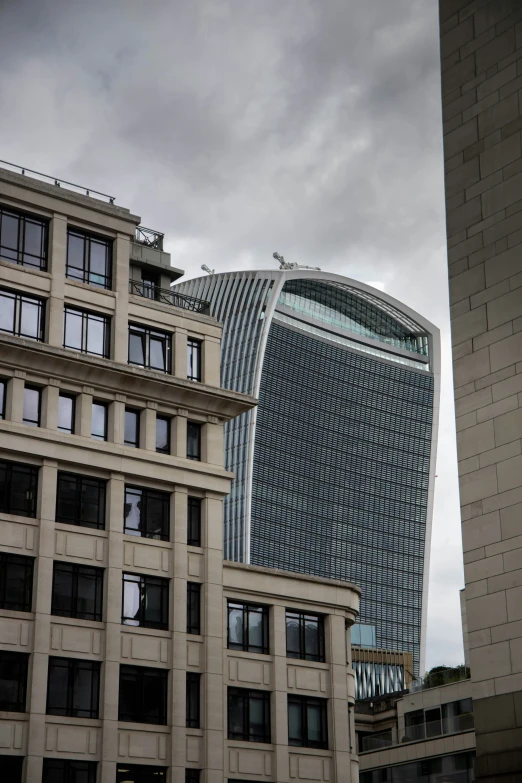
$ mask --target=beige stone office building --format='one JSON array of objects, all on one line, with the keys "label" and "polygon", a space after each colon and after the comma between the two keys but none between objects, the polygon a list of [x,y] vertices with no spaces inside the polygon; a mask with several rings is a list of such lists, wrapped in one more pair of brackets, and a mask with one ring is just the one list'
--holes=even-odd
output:
[{"label": "beige stone office building", "polygon": [[516,0],[439,0],[440,9],[446,205],[456,413],[465,570],[466,624],[473,689],[477,749],[476,780],[511,782],[522,780],[522,147],[522,2]]},{"label": "beige stone office building", "polygon": [[256,404],[253,398],[219,387],[220,324],[205,314],[205,303],[170,293],[169,283],[180,275],[162,249],[162,236],[139,227],[140,219],[101,194],[85,193],[2,169],[0,173],[0,781],[8,783],[221,783],[225,781],[323,781],[349,783],[359,779],[353,720],[354,679],[350,661],[349,628],[358,614],[359,590],[350,584],[223,562],[222,504],[233,476],[223,468],[223,424]]}]

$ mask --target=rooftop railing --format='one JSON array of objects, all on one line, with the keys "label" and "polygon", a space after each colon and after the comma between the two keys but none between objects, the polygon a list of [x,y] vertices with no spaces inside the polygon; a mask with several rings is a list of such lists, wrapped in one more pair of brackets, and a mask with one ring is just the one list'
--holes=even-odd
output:
[{"label": "rooftop railing", "polygon": [[393,742],[391,732],[383,732],[385,733],[363,737],[361,741],[361,751],[364,752],[373,751],[392,746]]},{"label": "rooftop railing", "polygon": [[409,692],[416,692],[459,682],[470,679],[470,670],[465,666],[459,666],[455,667],[449,667],[445,669],[442,668],[428,673],[422,678],[412,681],[408,686]]},{"label": "rooftop railing", "polygon": [[428,739],[445,735],[453,734],[471,730],[474,728],[474,717],[473,713],[466,713],[461,715],[444,718],[438,720],[426,722],[418,725],[406,727],[404,736],[401,738],[401,742],[407,742]]},{"label": "rooftop railing", "polygon": [[34,178],[59,187],[63,186],[67,189],[80,194],[88,196],[96,196],[110,204],[114,204],[115,197],[89,188],[89,189],[71,182],[64,180],[24,167],[6,161],[0,160],[0,165],[5,166],[19,174],[25,175],[29,174]]},{"label": "rooftop railing", "polygon": [[135,234],[135,242],[155,249],[161,251],[163,250],[163,246],[164,234],[142,226],[137,226]]},{"label": "rooftop railing", "polygon": [[129,285],[130,293],[139,296],[194,312],[204,314],[208,314],[210,303],[184,294],[176,293],[169,289],[164,289],[145,281],[136,281],[130,280]]}]

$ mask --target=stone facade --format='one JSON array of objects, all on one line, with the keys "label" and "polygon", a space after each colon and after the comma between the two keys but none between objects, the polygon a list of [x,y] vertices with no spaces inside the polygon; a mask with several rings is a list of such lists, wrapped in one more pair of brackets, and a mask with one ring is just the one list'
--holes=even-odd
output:
[{"label": "stone facade", "polygon": [[[0,461],[36,468],[37,486],[33,513],[16,513],[0,498],[0,557],[24,556],[35,572],[26,611],[8,607],[19,599],[0,586],[0,668],[12,652],[29,662],[22,709],[0,712],[0,779],[20,761],[22,783],[39,783],[50,759],[92,762],[89,783],[116,783],[118,766],[148,765],[148,771],[165,769],[165,783],[199,779],[204,783],[222,783],[223,779],[266,781],[357,781],[357,757],[353,747],[354,676],[350,663],[349,627],[357,616],[360,590],[349,584],[223,562],[223,499],[229,491],[232,474],[224,469],[223,424],[256,404],[252,397],[220,388],[219,362],[221,326],[209,316],[145,294],[140,286],[154,275],[163,289],[179,275],[162,249],[144,248],[133,241],[139,219],[124,209],[0,169],[0,207],[48,221],[48,258],[42,269],[0,259],[0,294],[38,297],[45,302],[42,341],[4,331],[7,320],[0,320],[0,386],[6,392],[0,427]],[[99,708],[93,718],[48,710],[49,658],[99,665]],[[120,720],[119,683],[122,666],[162,670],[167,678],[166,719],[162,724]],[[98,620],[53,613],[55,594],[53,571],[57,563],[103,571],[103,604]],[[92,527],[57,520],[57,477],[63,473],[103,480],[106,491],[106,508],[102,524]],[[227,690],[230,686],[269,693],[270,737],[263,743],[227,739]],[[110,240],[112,251],[112,282],[105,289],[67,276],[67,239],[70,228]],[[163,629],[139,621],[123,622],[122,579],[124,572],[166,583],[167,620]],[[287,714],[288,694],[322,698],[327,706],[328,748],[289,746]],[[229,600],[267,606],[269,648],[265,654],[227,648],[227,604]],[[127,484],[168,494],[170,533],[147,537],[125,527]],[[111,323],[108,358],[64,348],[64,307],[106,315]],[[324,618],[325,662],[286,658],[285,609],[319,614]],[[172,357],[170,373],[128,363],[129,323],[167,333]],[[199,726],[187,726],[186,687],[188,673],[200,675]],[[193,584],[201,586],[199,628],[187,626],[187,593]],[[202,364],[199,381],[188,379],[187,339],[198,340]],[[67,394],[76,401],[71,433],[59,428],[59,396]],[[201,503],[201,539],[188,540],[188,497]],[[31,426],[24,406],[26,388],[40,390],[39,426]],[[93,438],[93,401],[106,405],[106,438]],[[200,425],[200,458],[188,458],[187,426]],[[140,430],[135,447],[126,442],[126,409],[136,412]],[[157,450],[157,417],[167,418],[171,442],[165,453]],[[29,490],[18,503],[32,503]],[[58,771],[50,782],[61,783]]]},{"label": "stone facade", "polygon": [[522,244],[522,3],[518,0],[440,0],[442,83],[447,228],[456,415],[465,574],[466,620],[476,725],[477,751],[476,770],[477,780],[516,781],[522,774]]}]

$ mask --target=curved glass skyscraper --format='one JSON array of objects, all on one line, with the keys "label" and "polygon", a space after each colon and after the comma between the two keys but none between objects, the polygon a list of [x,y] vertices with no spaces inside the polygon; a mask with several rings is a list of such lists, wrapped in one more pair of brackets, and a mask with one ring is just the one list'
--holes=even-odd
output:
[{"label": "curved glass skyscraper", "polygon": [[431,323],[390,297],[359,282],[326,272],[297,270],[231,272],[190,280],[173,289],[209,301],[211,315],[223,322],[222,383],[224,387],[258,396],[260,405],[226,425],[226,465],[237,474],[225,511],[225,556],[233,560],[352,581],[362,588],[360,643],[413,653],[415,673],[423,671],[428,568],[439,393],[439,332]]}]

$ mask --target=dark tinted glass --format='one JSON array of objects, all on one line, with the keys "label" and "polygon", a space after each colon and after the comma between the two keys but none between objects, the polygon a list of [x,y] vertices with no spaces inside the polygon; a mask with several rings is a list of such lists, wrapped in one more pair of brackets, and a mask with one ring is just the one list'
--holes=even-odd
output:
[{"label": "dark tinted glass", "polygon": [[97,763],[79,760],[48,759],[44,759],[43,764],[43,772],[42,783],[96,783],[96,771]]},{"label": "dark tinted glass", "polygon": [[168,630],[168,602],[169,580],[153,576],[123,573],[123,591],[122,624]]},{"label": "dark tinted glass", "polygon": [[288,657],[317,661],[325,661],[324,635],[324,618],[321,616],[286,610],[286,619],[287,653]]},{"label": "dark tinted glass", "polygon": [[170,353],[171,335],[160,331],[132,324],[129,324],[129,363],[161,371],[169,374],[171,370],[170,363]]},{"label": "dark tinted glass", "polygon": [[202,425],[194,422],[187,422],[187,458],[195,460],[201,460],[201,435]]},{"label": "dark tinted glass", "polygon": [[17,611],[31,612],[32,604],[32,591],[34,559],[29,557],[0,552],[0,608]]},{"label": "dark tinted glass", "polygon": [[12,462],[0,461],[0,511],[7,513],[25,516],[34,517],[36,512],[36,499],[37,493],[38,471],[37,467]]},{"label": "dark tinted glass", "polygon": [[169,540],[169,509],[170,497],[169,493],[137,487],[126,486],[125,491],[124,532],[131,535],[163,540]]},{"label": "dark tinted glass", "polygon": [[0,380],[0,419],[5,418],[6,394],[6,389],[7,385],[6,381]]},{"label": "dark tinted glass", "polygon": [[327,701],[323,699],[295,696],[288,696],[288,724],[289,744],[304,747],[321,748],[326,749],[328,745],[327,728]]},{"label": "dark tinted glass", "polygon": [[187,341],[187,378],[194,381],[201,381],[201,363],[202,345],[201,341],[190,338]]},{"label": "dark tinted glass", "polygon": [[64,313],[64,347],[99,356],[109,359],[109,351],[110,321],[108,316],[98,314],[66,306]]},{"label": "dark tinted glass", "polygon": [[0,207],[0,259],[41,270],[45,270],[47,266],[48,238],[48,221],[4,207]]},{"label": "dark tinted glass", "polygon": [[0,755],[0,770],[6,783],[22,783],[23,756]]},{"label": "dark tinted glass", "polygon": [[270,693],[266,691],[228,687],[228,739],[270,743]]},{"label": "dark tinted glass", "polygon": [[200,769],[185,769],[185,783],[199,783],[200,779]]},{"label": "dark tinted glass", "polygon": [[137,448],[139,447],[140,419],[140,412],[132,409],[125,409],[124,424],[124,444],[127,446]]},{"label": "dark tinted glass", "polygon": [[68,524],[90,527],[103,530],[105,521],[105,508],[106,484],[104,480],[67,473],[58,473],[57,494],[56,521]]},{"label": "dark tinted glass", "polygon": [[229,649],[235,649],[266,654],[269,652],[268,631],[268,607],[250,604],[228,601],[228,645]]},{"label": "dark tinted glass", "polygon": [[25,386],[24,389],[23,414],[23,423],[32,426],[40,427],[41,396],[41,389],[29,386]]},{"label": "dark tinted glass", "polygon": [[162,669],[132,666],[120,665],[119,702],[119,720],[122,721],[165,725],[167,721],[167,692],[168,672]]},{"label": "dark tinted glass", "polygon": [[27,684],[28,655],[20,653],[15,653],[0,651],[0,711],[25,712],[25,708]]},{"label": "dark tinted glass", "polygon": [[192,728],[200,728],[200,674],[196,673],[187,673],[186,680],[186,726]]},{"label": "dark tinted glass", "polygon": [[71,434],[74,434],[75,412],[75,398],[70,395],[60,394],[58,400],[58,430],[64,432]]},{"label": "dark tinted glass", "polygon": [[107,440],[108,412],[108,407],[106,403],[96,402],[92,402],[92,438],[99,440]]},{"label": "dark tinted glass", "polygon": [[201,586],[199,583],[189,582],[187,584],[187,633],[196,634],[196,635],[201,633]]},{"label": "dark tinted glass", "polygon": [[55,561],[53,572],[52,605],[50,614],[96,621],[102,621],[103,591],[103,569],[89,566]]},{"label": "dark tinted glass", "polygon": [[188,497],[188,517],[187,540],[188,545],[201,547],[201,521],[202,499],[193,497]]},{"label": "dark tinted glass", "polygon": [[161,453],[170,454],[170,418],[156,416],[156,451]]},{"label": "dark tinted glass", "polygon": [[96,662],[58,657],[49,657],[47,700],[47,714],[84,718],[98,718],[99,688],[100,664]]},{"label": "dark tinted glass", "polygon": [[112,241],[104,238],[69,230],[68,239],[66,273],[67,277],[96,286],[107,289],[111,289],[112,245]]},{"label": "dark tinted glass", "polygon": [[117,768],[116,779],[116,783],[166,783],[166,768],[149,765],[135,765],[119,764]]}]

